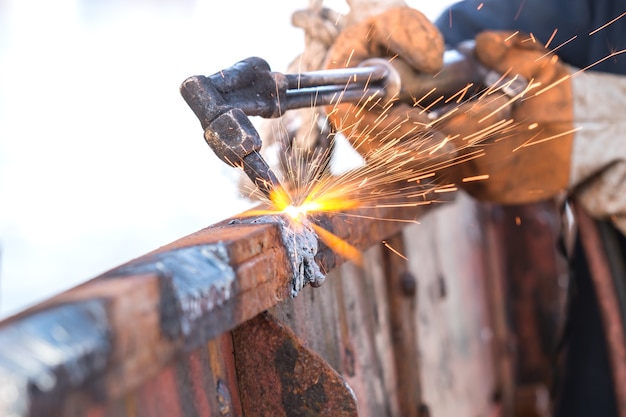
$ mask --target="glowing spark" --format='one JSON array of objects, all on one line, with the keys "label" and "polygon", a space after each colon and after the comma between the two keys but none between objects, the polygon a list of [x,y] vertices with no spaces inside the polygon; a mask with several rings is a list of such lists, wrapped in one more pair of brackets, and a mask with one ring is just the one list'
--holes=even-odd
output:
[{"label": "glowing spark", "polygon": [[481,2],[477,7],[477,10],[481,10],[483,8],[484,4],[484,3]]},{"label": "glowing spark", "polygon": [[323,242],[332,250],[350,260],[358,266],[363,267],[363,257],[361,251],[344,240],[323,228],[311,222],[310,225],[318,235]]},{"label": "glowing spark", "polygon": [[[572,41],[577,38],[577,35],[575,35],[569,39],[553,49],[550,50],[545,54],[535,59],[535,63],[536,62],[542,59],[547,56],[555,53],[556,51]],[[550,39],[551,42],[553,36],[556,34],[556,29]],[[547,49],[547,44],[545,46]]]},{"label": "glowing spark", "polygon": [[526,88],[521,92],[493,111],[479,120],[479,123],[481,123],[499,112],[506,107],[511,105],[511,103],[512,103],[520,98],[529,90],[537,85],[538,84],[533,84],[531,79],[528,84]]},{"label": "glowing spark", "polygon": [[354,50],[352,50],[346,62],[345,67],[349,67],[349,65],[354,53]]},{"label": "glowing spark", "polygon": [[434,177],[436,175],[435,172],[430,172],[430,173],[422,175],[417,177],[411,178],[406,181],[410,182],[418,182],[423,179]]},{"label": "glowing spark", "polygon": [[547,42],[544,44],[545,48],[549,48],[549,46],[553,40],[558,30],[559,29],[554,29],[554,30]]},{"label": "glowing spark", "polygon": [[519,34],[519,31],[515,31],[515,32],[511,34],[511,35],[506,38],[505,37],[505,42],[507,42]]},{"label": "glowing spark", "polygon": [[445,193],[450,192],[457,191],[458,188],[453,184],[451,184],[432,190],[436,193]]},{"label": "glowing spark", "polygon": [[445,119],[453,115],[458,111],[458,107],[456,107],[445,113],[444,115],[440,116],[435,112],[431,113],[434,115],[435,119],[425,127],[429,128],[434,125],[439,123]]},{"label": "glowing spark", "polygon": [[548,137],[537,140],[533,140],[539,135],[539,133],[524,143],[513,150],[514,152],[522,148],[532,146],[562,137],[567,135],[572,134],[582,129],[582,127],[577,127],[564,132],[559,133]]},{"label": "glowing spark", "polygon": [[385,241],[383,239],[382,243],[385,247],[389,249],[390,251],[398,256],[403,259],[407,261],[408,261],[408,258],[400,253],[399,251],[395,249]]},{"label": "glowing spark", "polygon": [[[501,120],[491,125],[489,125],[483,129],[475,132],[463,138],[470,143],[478,143],[487,137],[496,132],[501,131],[506,127],[513,124],[514,121],[511,118],[506,120]],[[479,120],[479,123],[483,123],[486,118],[482,118],[484,119]]]},{"label": "glowing spark", "polygon": [[443,148],[450,140],[450,137],[448,136],[442,140],[440,144],[436,146],[433,150],[429,152],[429,155],[431,155]]},{"label": "glowing spark", "polygon": [[489,179],[489,175],[487,174],[482,174],[484,175],[480,175],[468,177],[463,178],[462,181],[464,183],[483,180]]},{"label": "glowing spark", "polygon": [[433,107],[440,101],[445,97],[441,96],[435,100],[430,104],[427,107],[423,108],[420,114],[422,114],[426,112]]},{"label": "glowing spark", "polygon": [[610,25],[616,21],[620,19],[625,16],[626,16],[626,12],[623,13],[617,17],[601,26],[594,30],[589,33],[589,36],[591,36]]},{"label": "glowing spark", "polygon": [[613,52],[605,57],[584,68],[583,68],[576,72],[570,76],[574,77],[600,63],[626,52],[626,49],[625,49]]},{"label": "glowing spark", "polygon": [[445,103],[448,103],[458,96],[457,100],[456,98],[456,104],[461,103],[463,99],[469,90],[474,84],[470,83],[446,100]]},{"label": "glowing spark", "polygon": [[414,107],[419,105],[420,102],[424,100],[430,95],[434,92],[436,91],[436,87],[433,87],[430,91],[425,94],[418,100],[413,104]]},{"label": "glowing spark", "polygon": [[[350,214],[345,214],[345,215],[350,217],[367,219],[372,220],[383,221],[394,222],[407,223],[416,224],[420,224],[420,222],[416,220],[412,219],[383,218],[372,216],[359,215],[352,213]],[[432,202],[430,201],[426,201],[425,204],[429,204]],[[372,208],[374,207],[370,207],[368,208]]]},{"label": "glowing spark", "polygon": [[389,208],[414,207],[431,203],[429,202],[405,202],[407,203],[402,203],[382,204],[376,204],[377,209],[378,208]]},{"label": "glowing spark", "polygon": [[522,0],[514,18],[515,21],[517,21],[524,7],[526,0]]},{"label": "glowing spark", "polygon": [[301,206],[297,206],[289,205],[282,210],[283,212],[293,219],[299,221],[307,212],[307,210]]},{"label": "glowing spark", "polygon": [[519,226],[521,225],[521,218],[518,216],[516,216],[515,221],[516,225]]}]

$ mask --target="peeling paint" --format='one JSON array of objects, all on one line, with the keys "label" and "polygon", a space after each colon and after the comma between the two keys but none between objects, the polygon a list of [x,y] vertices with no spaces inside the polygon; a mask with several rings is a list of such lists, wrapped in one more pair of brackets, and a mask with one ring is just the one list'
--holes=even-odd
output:
[{"label": "peeling paint", "polygon": [[231,297],[236,277],[235,272],[231,265],[226,246],[222,243],[215,244],[192,246],[174,250],[141,259],[141,263],[132,263],[120,269],[113,271],[112,275],[134,275],[148,273],[156,273],[164,278],[162,283],[161,318],[161,329],[172,338],[182,336],[187,339],[193,332],[198,321],[226,303]]}]

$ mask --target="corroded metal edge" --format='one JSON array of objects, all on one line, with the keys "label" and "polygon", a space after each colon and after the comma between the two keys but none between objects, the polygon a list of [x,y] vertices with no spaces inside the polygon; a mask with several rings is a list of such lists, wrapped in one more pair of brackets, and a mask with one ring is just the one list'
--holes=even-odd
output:
[{"label": "corroded metal edge", "polygon": [[296,336],[292,330],[269,314],[260,314],[237,328],[233,333],[233,341],[242,406],[245,415],[279,416],[284,415],[353,417],[358,415],[356,398],[351,388],[338,372],[334,369],[320,356],[306,347],[304,342]]}]

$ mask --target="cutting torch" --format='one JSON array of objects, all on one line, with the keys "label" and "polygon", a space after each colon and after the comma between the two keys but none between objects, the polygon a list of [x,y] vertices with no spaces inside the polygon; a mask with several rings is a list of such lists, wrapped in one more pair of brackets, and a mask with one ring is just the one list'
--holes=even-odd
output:
[{"label": "cutting torch", "polygon": [[292,109],[360,101],[369,96],[394,97],[412,103],[416,98],[424,97],[420,105],[428,106],[428,97],[450,97],[462,89],[473,85],[475,89],[500,83],[505,93],[511,95],[516,94],[527,85],[522,79],[506,79],[481,65],[473,56],[473,44],[467,43],[453,50],[445,51],[443,69],[436,74],[419,74],[398,60],[391,62],[378,58],[368,59],[356,67],[287,74],[272,71],[266,61],[257,57],[248,58],[210,76],[197,75],[187,78],[180,87],[181,94],[200,121],[206,141],[220,159],[231,166],[241,168],[263,194],[269,198],[273,191],[282,187],[277,177],[260,154],[262,141],[248,116],[260,116],[266,118],[275,118]]}]

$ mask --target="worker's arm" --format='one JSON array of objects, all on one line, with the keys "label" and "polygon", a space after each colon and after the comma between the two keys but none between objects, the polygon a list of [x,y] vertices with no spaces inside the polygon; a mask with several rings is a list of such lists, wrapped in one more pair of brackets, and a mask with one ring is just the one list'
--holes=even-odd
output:
[{"label": "worker's arm", "polygon": [[598,61],[592,70],[597,71],[626,74],[626,56],[617,56],[612,59],[598,62],[612,52],[626,48],[626,27],[623,23],[623,19],[614,20],[625,12],[626,2],[622,0],[601,1],[593,0],[464,0],[454,4],[446,10],[435,20],[435,24],[442,34],[448,46],[455,47],[458,43],[474,37],[484,31],[519,31],[533,34],[534,38],[554,50],[567,64],[582,68]]}]

